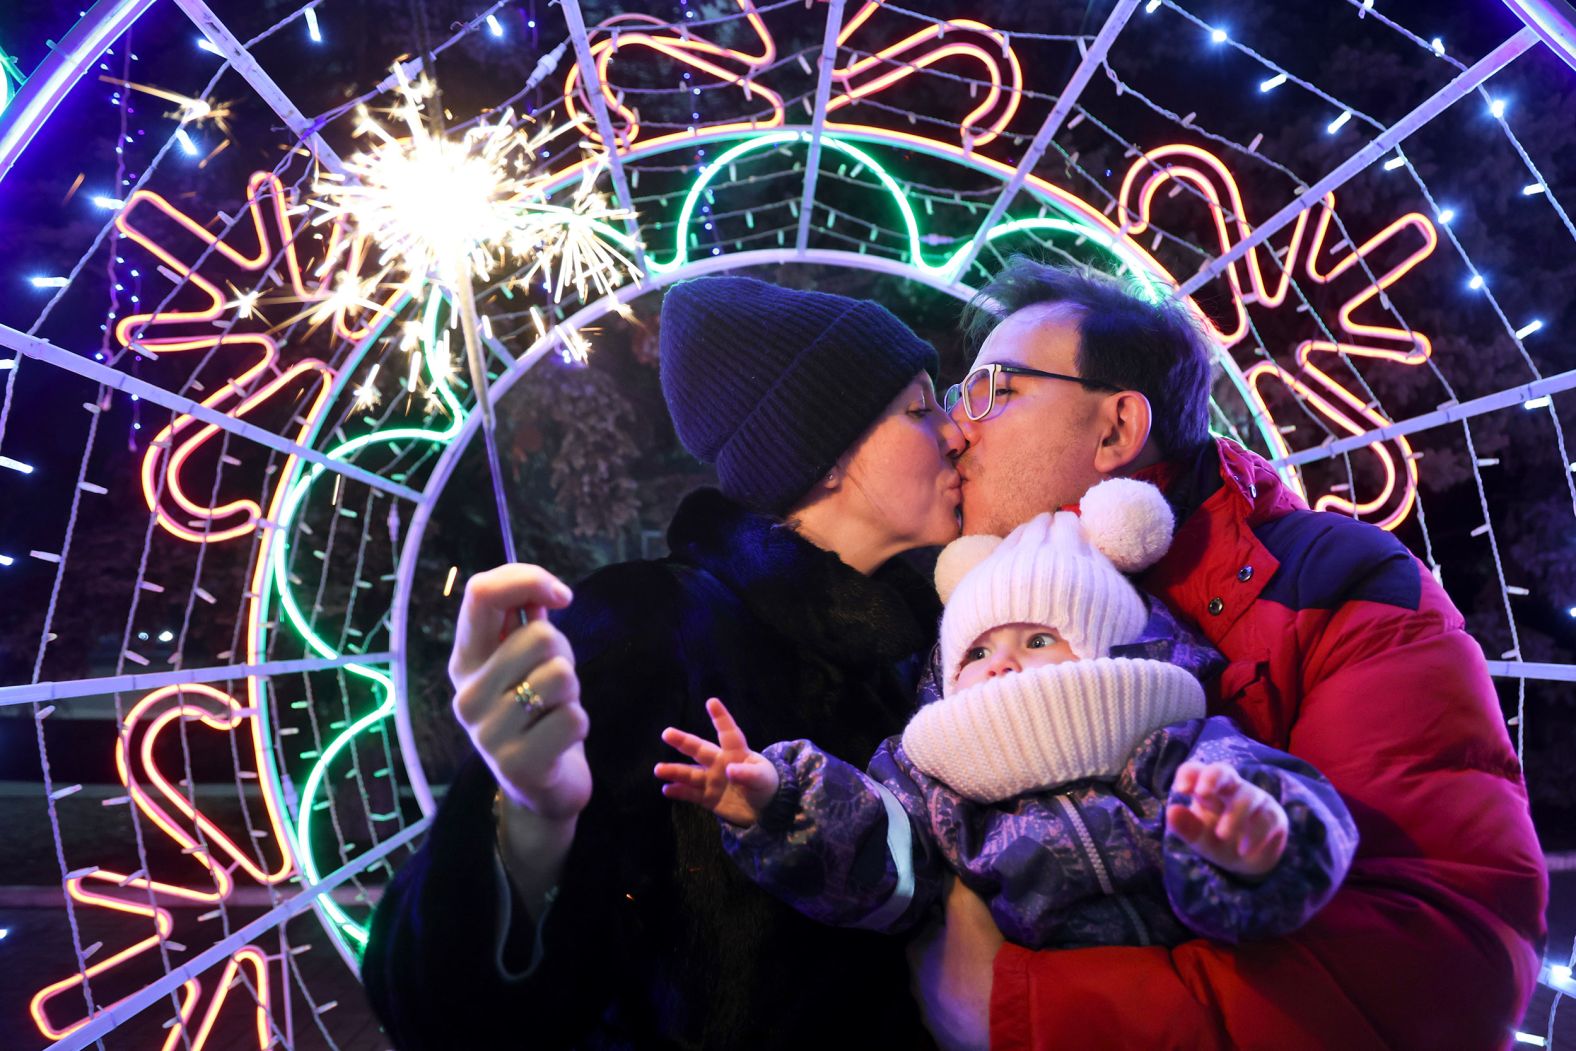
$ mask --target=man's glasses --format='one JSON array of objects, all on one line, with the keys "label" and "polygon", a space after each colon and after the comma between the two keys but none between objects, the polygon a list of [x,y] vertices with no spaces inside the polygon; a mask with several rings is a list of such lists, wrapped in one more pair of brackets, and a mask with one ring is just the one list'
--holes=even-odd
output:
[{"label": "man's glasses", "polygon": [[1076,383],[1088,389],[1118,392],[1123,389],[1107,383],[1074,376],[1038,370],[1021,366],[992,363],[976,368],[965,377],[962,383],[953,385],[946,390],[942,406],[949,414],[961,400],[968,419],[976,422],[990,415],[993,410],[996,389],[1001,375],[1020,375],[1054,379]]}]

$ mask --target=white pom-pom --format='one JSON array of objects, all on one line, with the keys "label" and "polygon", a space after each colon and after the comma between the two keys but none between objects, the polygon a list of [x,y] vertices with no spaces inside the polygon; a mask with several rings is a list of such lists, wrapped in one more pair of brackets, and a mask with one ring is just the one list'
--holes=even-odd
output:
[{"label": "white pom-pom", "polygon": [[939,555],[935,568],[934,577],[938,593],[943,603],[948,602],[957,585],[967,573],[991,554],[1002,542],[1002,538],[992,535],[982,534],[961,537],[947,545]]},{"label": "white pom-pom", "polygon": [[1174,516],[1163,495],[1154,485],[1133,479],[1112,478],[1095,485],[1082,498],[1079,505],[1081,525],[1092,546],[1099,550],[1122,572],[1131,573],[1145,569],[1157,562],[1169,548],[1174,530]]}]

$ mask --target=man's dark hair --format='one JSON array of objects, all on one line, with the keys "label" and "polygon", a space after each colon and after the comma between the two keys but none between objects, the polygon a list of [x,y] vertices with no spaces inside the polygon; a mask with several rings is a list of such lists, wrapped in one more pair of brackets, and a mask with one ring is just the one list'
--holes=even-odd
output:
[{"label": "man's dark hair", "polygon": [[1122,280],[1088,267],[1053,266],[1016,254],[965,306],[962,327],[976,349],[993,328],[1012,314],[1031,305],[1063,305],[1073,310],[1080,336],[1076,364],[1080,377],[1143,393],[1152,409],[1151,437],[1164,457],[1185,455],[1208,440],[1208,406],[1212,344],[1199,323],[1181,302],[1168,296],[1157,302],[1145,298],[1136,279]]}]

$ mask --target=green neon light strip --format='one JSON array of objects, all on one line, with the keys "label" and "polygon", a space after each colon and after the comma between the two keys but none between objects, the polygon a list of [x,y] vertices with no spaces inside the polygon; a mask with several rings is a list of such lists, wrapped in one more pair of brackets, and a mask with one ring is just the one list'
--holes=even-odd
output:
[{"label": "green neon light strip", "polygon": [[[318,796],[324,792],[331,763],[353,743],[355,737],[394,713],[393,681],[388,675],[368,665],[346,664],[347,673],[368,680],[379,700],[376,706],[333,738],[313,763],[301,788],[297,821],[290,825],[295,856],[305,878],[314,883],[322,872],[312,849],[312,827]],[[289,532],[309,492],[327,469],[315,463],[293,485],[284,499],[268,559],[269,591],[277,592],[281,614],[313,652],[331,659],[342,655],[311,627],[291,589],[287,568],[289,560]],[[432,373],[430,348],[437,342],[441,296],[435,293],[428,298],[424,319],[423,350],[427,373],[450,415],[450,425],[442,430],[419,428],[392,428],[348,440],[325,454],[329,459],[342,461],[373,444],[423,440],[440,446],[449,442],[461,430],[467,413],[448,387]],[[332,898],[322,898],[313,905],[358,956],[367,938],[365,927],[352,919]],[[591,221],[595,230],[627,251],[632,249],[634,241],[622,232],[599,221]],[[566,210],[565,221],[581,221]]]},{"label": "green neon light strip", "polygon": [[15,93],[15,88],[19,88],[25,79],[13,58],[0,49],[0,110],[4,110],[11,100]]},{"label": "green neon light strip", "polygon": [[[1110,232],[1069,211],[1066,204],[1030,185],[1025,188],[1045,205],[1072,215],[1079,234],[1114,255],[1122,271],[1134,275],[1149,298],[1156,301],[1169,294],[1173,282],[1121,239],[1113,240]],[[864,153],[840,138],[822,132],[822,142],[847,155],[859,157],[882,175],[884,184],[893,195],[907,225],[909,263],[935,274],[939,272],[948,283],[957,283],[964,275],[947,273],[947,269],[961,261],[956,252],[941,264],[926,264],[908,200],[883,168]],[[723,164],[752,148],[763,148],[793,141],[808,142],[809,130],[791,130],[768,133],[745,140],[702,172],[707,182]],[[695,198],[705,189],[700,185],[686,199],[673,259],[664,265],[648,259],[648,268],[660,272],[670,271],[688,261],[689,224],[693,216]],[[1029,230],[1048,219],[1035,219],[1004,222],[987,234],[986,243],[1015,230]],[[1239,369],[1227,366],[1225,373],[1245,405],[1252,407],[1253,401]],[[1252,412],[1254,423],[1264,441],[1274,448],[1272,429],[1260,414]],[[967,165],[968,161],[945,149],[931,152],[937,158]],[[572,175],[548,187],[549,192],[558,192],[578,175]],[[665,143],[659,153],[678,148],[688,143]],[[973,170],[1003,178],[1001,173],[982,168]],[[703,137],[699,141],[723,141]]]},{"label": "green neon light strip", "polygon": [[[800,131],[766,133],[731,146],[704,168],[687,194],[680,210],[672,258],[666,261],[648,258],[649,269],[661,273],[671,272],[689,263],[689,234],[698,200],[719,172],[742,157],[786,143],[809,143],[809,133]],[[822,133],[822,145],[850,157],[872,171],[898,208],[907,242],[907,264],[955,282],[963,276],[955,272],[966,254],[966,245],[937,263],[926,260],[918,220],[900,184],[869,153],[835,136]],[[1136,277],[1153,297],[1164,294],[1147,267],[1124,250],[1122,241],[1112,239],[1107,232],[1081,222],[1047,217],[1007,221],[994,227],[987,236],[987,242],[1018,232],[1043,231],[1083,237],[1110,254],[1123,271]]]},{"label": "green neon light strip", "polygon": [[[292,829],[296,858],[307,883],[318,883],[322,873],[312,850],[312,826],[317,798],[325,787],[330,765],[351,744],[356,736],[394,713],[393,679],[371,666],[348,664],[346,671],[369,681],[379,699],[376,706],[334,737],[311,767],[301,789],[298,818]],[[311,627],[292,591],[288,577],[289,533],[308,493],[327,470],[322,464],[314,464],[291,487],[282,505],[271,548],[267,555],[271,589],[278,592],[281,613],[311,650],[328,659],[342,656]],[[430,348],[437,342],[440,295],[435,292],[428,300],[424,321],[424,363],[436,393],[449,412],[451,424],[442,430],[402,427],[382,430],[346,441],[326,454],[329,459],[342,460],[372,445],[408,441],[427,441],[445,445],[461,430],[466,412],[449,388],[432,372]],[[331,921],[335,930],[362,946],[366,940],[366,929],[354,920],[331,898],[323,897],[313,905]]]},{"label": "green neon light strip", "polygon": [[[380,699],[374,709],[353,722],[328,744],[310,769],[301,791],[298,822],[291,827],[296,857],[305,877],[315,883],[320,877],[320,868],[310,849],[314,806],[326,785],[329,766],[362,733],[394,713],[393,679],[371,666],[349,664],[346,671],[369,681]],[[316,654],[332,659],[342,656],[310,626],[290,588],[288,576],[288,535],[307,494],[326,471],[322,465],[313,465],[294,484],[285,499],[269,553],[269,591],[277,590],[284,618]],[[1106,231],[1077,220],[1043,217],[1012,220],[998,224],[987,234],[986,243],[1019,232],[1042,232],[1080,237],[1109,254],[1122,271],[1135,277],[1154,299],[1166,294],[1162,283],[1146,264]],[[925,258],[918,220],[900,184],[867,151],[823,132],[822,146],[840,152],[869,168],[893,200],[902,219],[907,246],[907,264],[954,283],[964,276],[955,272],[967,245],[935,263]],[[741,157],[789,142],[808,143],[809,133],[801,131],[765,133],[730,147],[703,169],[686,196],[681,209],[672,258],[665,262],[648,257],[650,270],[661,273],[674,271],[690,262],[687,246],[697,202],[720,171]],[[432,374],[429,363],[428,374],[452,418],[445,429],[397,428],[364,435],[339,445],[325,455],[341,461],[372,444],[402,441],[450,442],[460,431],[466,413],[451,391]],[[322,898],[316,905],[332,924],[331,931],[352,942],[357,955],[367,939],[365,928],[350,918],[336,902]],[[436,294],[428,299],[424,320],[426,349],[436,343],[440,297]],[[628,252],[634,243],[624,232],[597,221],[596,230]]]}]

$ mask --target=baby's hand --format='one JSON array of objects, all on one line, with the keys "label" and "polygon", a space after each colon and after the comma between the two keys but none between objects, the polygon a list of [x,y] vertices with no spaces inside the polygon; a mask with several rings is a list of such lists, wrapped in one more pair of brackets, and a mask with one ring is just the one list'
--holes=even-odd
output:
[{"label": "baby's hand", "polygon": [[777,791],[780,779],[770,760],[750,750],[743,734],[722,702],[712,697],[706,707],[717,734],[717,744],[672,727],[663,730],[662,740],[695,761],[694,765],[686,763],[659,763],[654,769],[655,776],[664,781],[663,795],[702,806],[734,825],[747,826],[754,824]]},{"label": "baby's hand", "polygon": [[1167,826],[1203,858],[1234,874],[1254,879],[1264,877],[1275,867],[1285,850],[1289,824],[1285,810],[1273,796],[1240,776],[1230,764],[1186,762],[1177,771],[1172,790],[1192,795],[1192,806],[1170,804],[1166,811]]}]

